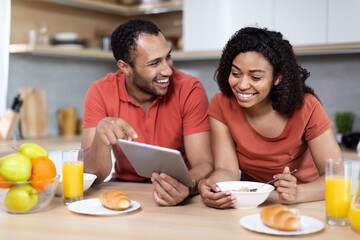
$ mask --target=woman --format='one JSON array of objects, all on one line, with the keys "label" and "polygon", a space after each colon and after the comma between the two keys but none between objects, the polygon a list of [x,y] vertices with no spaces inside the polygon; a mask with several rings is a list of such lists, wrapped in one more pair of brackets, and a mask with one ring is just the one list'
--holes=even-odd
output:
[{"label": "woman", "polygon": [[[341,158],[342,154],[331,129],[332,124],[321,105],[312,89],[304,83],[310,74],[298,65],[291,44],[282,38],[282,34],[264,29],[247,27],[240,30],[232,36],[225,47],[215,76],[221,91],[212,99],[208,112],[210,121],[212,145],[215,162],[215,170],[209,178],[200,182],[199,190],[204,202],[210,207],[223,208],[231,207],[236,200],[229,192],[221,192],[215,182],[240,179],[239,168],[241,172],[241,180],[265,182],[275,178],[279,181],[274,182],[280,203],[287,204],[320,200],[324,199],[324,176],[325,162],[327,158]],[[289,174],[293,169],[298,169],[294,174]]]}]

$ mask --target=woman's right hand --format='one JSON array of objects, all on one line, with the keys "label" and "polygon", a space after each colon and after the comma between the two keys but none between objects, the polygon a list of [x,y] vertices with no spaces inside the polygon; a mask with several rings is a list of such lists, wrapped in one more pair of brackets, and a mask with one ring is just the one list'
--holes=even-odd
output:
[{"label": "woman's right hand", "polygon": [[199,193],[203,199],[203,201],[206,205],[210,207],[223,209],[226,208],[230,208],[236,201],[236,199],[229,191],[223,192],[220,189],[211,179],[204,179],[199,182],[198,189],[199,189]]}]

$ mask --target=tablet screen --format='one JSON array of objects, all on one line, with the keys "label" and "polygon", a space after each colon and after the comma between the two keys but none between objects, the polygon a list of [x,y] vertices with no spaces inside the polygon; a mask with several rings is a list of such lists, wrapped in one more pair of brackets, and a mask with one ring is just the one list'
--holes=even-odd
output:
[{"label": "tablet screen", "polygon": [[176,179],[185,185],[189,187],[193,187],[193,183],[188,170],[180,152],[177,150],[162,147],[131,141],[119,139],[117,141],[121,149],[132,165],[136,171],[138,175],[145,177],[150,178],[153,172],[164,173]]}]

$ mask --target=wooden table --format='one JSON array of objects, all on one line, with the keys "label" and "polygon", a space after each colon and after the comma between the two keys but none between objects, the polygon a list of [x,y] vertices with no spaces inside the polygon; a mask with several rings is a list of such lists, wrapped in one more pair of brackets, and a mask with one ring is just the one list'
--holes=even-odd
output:
[{"label": "wooden table", "polygon": [[[152,185],[137,183],[104,183],[97,187],[89,189],[84,195],[85,199],[98,197],[100,193],[111,190],[123,190],[134,200],[141,204],[141,208],[133,212],[112,216],[92,216],[77,214],[69,211],[62,203],[62,198],[54,197],[50,205],[42,211],[37,213],[16,215],[0,210],[0,238],[5,240],[14,239],[18,240],[23,239],[69,239],[73,240],[82,239],[86,240],[97,239],[178,239],[186,240],[191,239],[274,239],[289,239],[290,236],[281,237],[249,231],[239,224],[239,219],[246,215],[258,213],[260,208],[274,203],[274,198],[270,198],[258,208],[249,210],[231,209],[222,210],[210,208],[204,205],[199,195],[186,200],[183,205],[172,207],[159,207],[152,201]],[[360,235],[355,232],[350,226],[342,227],[336,227],[325,224],[325,229],[319,232],[306,235],[292,236],[290,238],[323,239],[329,240],[334,239],[360,239]],[[292,205],[303,215],[314,217],[325,223],[325,210],[324,201]]]}]

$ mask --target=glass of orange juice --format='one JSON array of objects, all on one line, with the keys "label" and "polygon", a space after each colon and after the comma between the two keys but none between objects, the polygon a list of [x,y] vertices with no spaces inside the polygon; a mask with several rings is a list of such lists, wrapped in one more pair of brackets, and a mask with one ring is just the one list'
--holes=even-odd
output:
[{"label": "glass of orange juice", "polygon": [[325,193],[326,217],[327,223],[331,225],[348,225],[349,223],[347,216],[350,205],[351,179],[351,161],[347,161],[342,159],[326,159]]},{"label": "glass of orange juice", "polygon": [[63,190],[63,202],[67,205],[73,202],[83,199],[83,180],[84,162],[83,164],[84,151],[81,149],[67,149],[62,152],[62,168]]},{"label": "glass of orange juice", "polygon": [[349,211],[348,216],[349,221],[353,229],[359,233],[360,235],[360,188],[360,170],[359,172],[358,181],[357,181],[353,197],[351,203]]}]

